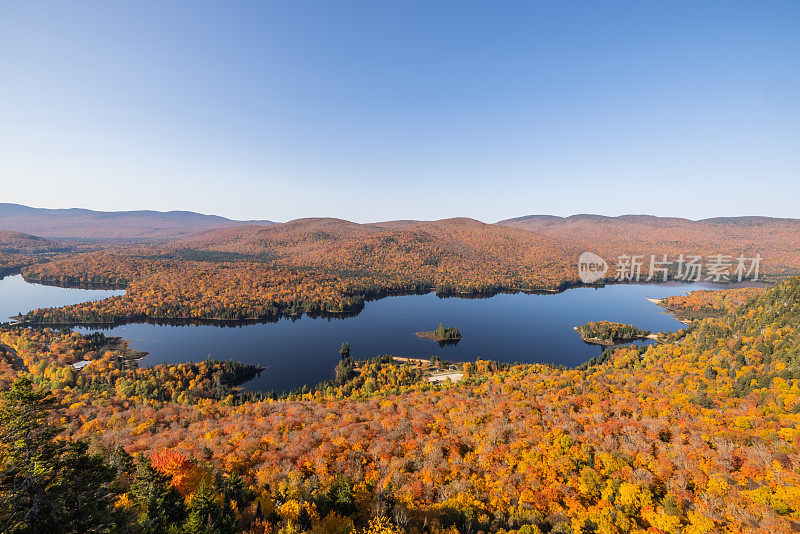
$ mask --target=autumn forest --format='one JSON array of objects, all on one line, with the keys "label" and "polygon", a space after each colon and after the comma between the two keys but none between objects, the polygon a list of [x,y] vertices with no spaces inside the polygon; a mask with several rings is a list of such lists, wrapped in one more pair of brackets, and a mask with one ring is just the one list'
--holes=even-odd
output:
[{"label": "autumn forest", "polygon": [[[282,533],[506,532],[579,534],[625,532],[794,532],[800,523],[800,267],[798,222],[790,220],[706,220],[579,217],[558,220],[529,218],[494,225],[462,218],[431,222],[397,221],[365,225],[330,219],[305,219],[282,224],[229,226],[151,240],[45,238],[13,231],[0,232],[0,266],[32,283],[125,289],[124,295],[61,307],[28,310],[0,326],[0,528],[3,532]],[[222,359],[141,367],[135,345],[99,332],[78,333],[74,326],[149,321],[271,321],[281,317],[355,314],[372,300],[397,294],[427,292],[463,298],[509,292],[548,293],[582,285],[575,265],[581,250],[593,250],[610,263],[621,252],[760,254],[766,286],[697,291],[660,300],[657,305],[686,324],[676,332],[652,332],[599,318],[576,329],[585,338],[610,347],[577,367],[475,361],[450,363],[377,354],[354,357],[344,342],[327,381],[278,394],[241,389],[240,385],[269,369]],[[611,271],[597,286],[619,282]],[[623,344],[640,337],[653,339],[646,345]]]}]

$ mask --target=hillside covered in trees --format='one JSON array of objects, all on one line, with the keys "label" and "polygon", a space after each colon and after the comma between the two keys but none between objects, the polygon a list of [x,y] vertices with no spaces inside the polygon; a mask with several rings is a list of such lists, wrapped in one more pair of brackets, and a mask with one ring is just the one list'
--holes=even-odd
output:
[{"label": "hillside covered in trees", "polygon": [[[412,366],[387,358],[352,366],[334,383],[283,397],[262,399],[242,397],[216,387],[226,372],[215,363],[136,369],[99,344],[103,340],[66,332],[3,326],[1,371],[7,388],[0,405],[4,436],[0,450],[0,514],[5,532],[27,531],[33,519],[54,532],[96,531],[165,532],[513,532],[535,533],[644,532],[794,532],[800,517],[800,278],[793,278],[751,295],[742,305],[727,307],[721,314],[696,320],[690,327],[649,347],[616,347],[577,369],[535,365],[503,365],[482,361],[464,364],[464,380],[455,384],[428,384]],[[80,519],[64,511],[63,522],[51,521],[63,497],[92,504]],[[18,489],[23,481],[43,490],[39,516],[26,515],[32,498]],[[76,372],[69,363],[89,358],[93,363]],[[31,428],[30,438],[19,440],[21,428]],[[35,476],[31,458],[46,469]],[[58,438],[41,425],[46,419]]]},{"label": "hillside covered in trees", "polygon": [[764,217],[720,217],[695,221],[683,218],[642,215],[625,215],[617,217],[584,214],[567,217],[541,216],[530,216],[502,221],[496,224],[528,230],[558,240],[575,244],[584,250],[594,251],[607,259],[621,254],[666,255],[674,257],[680,254],[699,254],[705,256],[716,254],[731,254],[731,249],[749,256],[760,254],[775,273],[794,274],[800,260],[800,220]]},{"label": "hillside covered in trees", "polygon": [[[594,250],[613,266],[617,255],[636,254],[675,258],[680,254],[709,256],[719,254],[762,258],[758,276],[771,278],[800,273],[800,246],[794,220],[773,219],[696,221],[649,218],[593,218],[530,227],[530,219],[514,225],[484,223],[470,219],[452,219],[430,222],[400,221],[385,223],[359,224],[337,219],[304,219],[268,226],[248,225],[212,230],[164,244],[130,245],[96,245],[97,250],[64,255],[52,261],[14,263],[27,280],[66,285],[85,284],[126,288],[125,296],[54,310],[31,310],[26,319],[32,323],[67,324],[154,320],[272,320],[286,315],[358,313],[366,300],[404,292],[436,291],[439,295],[472,296],[508,291],[557,291],[578,284],[577,260],[582,251]],[[613,282],[617,273],[611,270],[598,283]]]}]

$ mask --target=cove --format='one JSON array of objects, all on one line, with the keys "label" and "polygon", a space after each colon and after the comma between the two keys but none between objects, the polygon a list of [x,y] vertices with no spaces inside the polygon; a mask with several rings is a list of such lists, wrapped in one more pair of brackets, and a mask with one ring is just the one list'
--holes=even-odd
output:
[{"label": "cove", "polygon": [[124,290],[105,290],[68,288],[46,285],[25,282],[21,274],[0,278],[0,322],[8,321],[10,317],[38,308],[59,307],[82,302],[101,300],[110,297],[124,294]]}]

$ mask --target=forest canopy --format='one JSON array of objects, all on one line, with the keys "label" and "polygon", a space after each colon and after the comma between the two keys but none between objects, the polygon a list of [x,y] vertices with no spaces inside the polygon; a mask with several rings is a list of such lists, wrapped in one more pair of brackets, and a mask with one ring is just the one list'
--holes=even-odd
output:
[{"label": "forest canopy", "polygon": [[[53,453],[55,481],[76,462],[107,481],[99,509],[113,502],[114,514],[102,512],[97,519],[137,531],[193,531],[204,517],[209,532],[456,532],[791,532],[800,517],[800,477],[796,468],[800,449],[800,281],[795,277],[753,294],[747,301],[716,316],[698,320],[679,335],[670,335],[652,346],[610,348],[600,361],[572,369],[542,365],[503,365],[485,361],[463,364],[464,379],[456,384],[428,384],[414,365],[388,358],[352,364],[339,382],[278,398],[237,397],[235,392],[216,393],[216,363],[132,369],[113,352],[99,353],[103,340],[74,333],[4,326],[0,338],[6,350],[0,366],[8,391],[30,386],[30,395],[46,395],[51,404],[41,406],[62,440],[90,447],[69,457]],[[3,451],[2,465],[13,481],[24,470],[17,455]],[[93,363],[77,373],[68,362],[91,358]],[[0,487],[5,499],[17,499],[13,484]],[[3,409],[13,410],[14,403],[3,397]]]}]

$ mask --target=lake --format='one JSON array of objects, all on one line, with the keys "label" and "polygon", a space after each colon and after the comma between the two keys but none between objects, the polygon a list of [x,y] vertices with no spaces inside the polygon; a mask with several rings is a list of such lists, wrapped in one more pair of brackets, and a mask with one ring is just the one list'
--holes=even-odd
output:
[{"label": "lake", "polygon": [[83,302],[100,300],[113,296],[125,294],[123,290],[93,290],[64,288],[24,282],[22,275],[13,275],[0,279],[0,322],[8,321],[10,317],[39,308],[52,307],[58,307]]},{"label": "lake", "polygon": [[[602,347],[585,344],[572,328],[588,321],[607,320],[632,324],[650,331],[676,331],[684,326],[648,299],[680,294],[691,290],[729,288],[737,285],[667,283],[613,285],[602,288],[577,288],[553,295],[504,294],[478,299],[440,298],[434,294],[397,296],[366,303],[364,310],[356,317],[282,319],[275,323],[249,324],[232,326],[131,324],[106,328],[76,328],[84,333],[100,330],[132,341],[132,348],[149,352],[142,365],[202,360],[209,356],[262,365],[267,369],[245,386],[251,389],[282,391],[316,383],[332,377],[342,342],[349,341],[354,359],[386,354],[427,359],[435,355],[449,361],[474,361],[477,357],[505,362],[550,363],[575,366],[602,352]],[[4,317],[38,307],[58,306],[115,295],[123,292],[61,288],[25,283],[19,275],[0,280],[0,312]],[[415,336],[414,332],[432,330],[440,323],[460,328],[463,338],[458,344],[441,347],[438,343]]]}]

